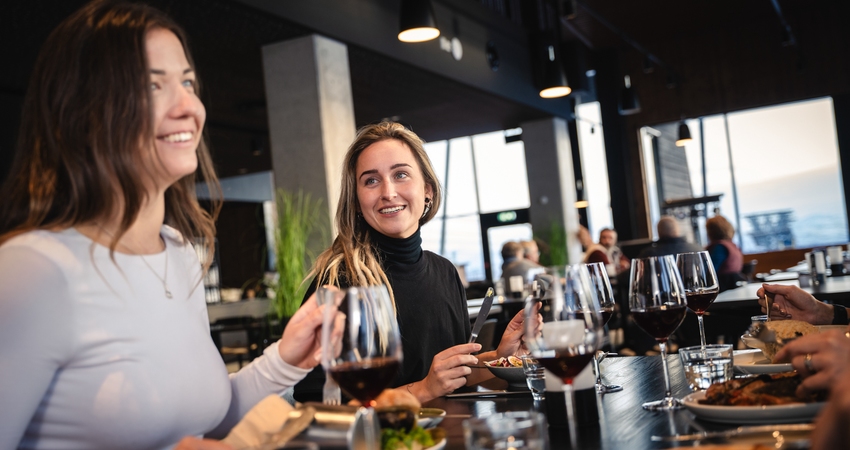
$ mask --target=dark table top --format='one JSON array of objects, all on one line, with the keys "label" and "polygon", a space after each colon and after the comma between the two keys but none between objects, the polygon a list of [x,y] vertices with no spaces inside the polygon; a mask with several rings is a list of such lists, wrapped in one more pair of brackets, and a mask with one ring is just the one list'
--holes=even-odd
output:
[{"label": "dark table top", "polygon": [[[578,442],[581,449],[633,450],[671,448],[676,444],[651,441],[651,436],[690,433],[706,430],[725,430],[736,426],[701,421],[686,409],[670,412],[653,412],[644,410],[641,406],[643,402],[660,399],[664,396],[663,371],[660,356],[610,357],[602,362],[602,372],[607,383],[623,385],[624,391],[602,395],[595,395],[598,409],[598,420],[579,427]],[[483,417],[496,412],[538,410],[545,412],[549,409],[543,402],[536,405],[530,394],[501,397],[478,398],[438,398],[422,406],[444,409],[448,414],[439,426],[447,431],[447,449],[464,449],[463,422],[469,416]],[[678,355],[669,355],[668,359],[673,395],[680,398],[690,393],[685,381]],[[569,448],[569,433],[566,424],[553,424],[550,413],[550,447],[554,449]],[[491,381],[488,386],[495,389],[497,384]]]}]

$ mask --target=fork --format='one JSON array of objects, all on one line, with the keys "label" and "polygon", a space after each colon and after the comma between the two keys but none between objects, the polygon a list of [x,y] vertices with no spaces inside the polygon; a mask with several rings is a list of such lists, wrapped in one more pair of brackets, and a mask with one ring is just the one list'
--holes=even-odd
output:
[{"label": "fork", "polygon": [[[341,405],[341,393],[338,384],[331,378],[325,359],[324,355],[322,363],[325,367],[325,382],[323,388],[323,404],[330,405]],[[318,305],[329,304],[333,301],[333,293],[322,286],[318,286],[316,296]],[[323,326],[322,333],[322,343],[324,348],[329,339],[330,330]],[[324,354],[325,349],[321,350]]]}]

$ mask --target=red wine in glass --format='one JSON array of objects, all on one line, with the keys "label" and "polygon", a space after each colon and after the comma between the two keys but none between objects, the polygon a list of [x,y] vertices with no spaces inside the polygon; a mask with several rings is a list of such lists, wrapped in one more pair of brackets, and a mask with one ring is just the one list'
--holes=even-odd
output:
[{"label": "red wine in glass", "polygon": [[608,324],[607,323],[609,322],[613,315],[614,309],[613,307],[603,307],[601,311],[602,319],[603,326]]},{"label": "red wine in glass", "polygon": [[554,374],[561,378],[565,384],[572,384],[573,379],[583,370],[594,356],[594,353],[580,354],[560,353],[556,353],[555,357],[537,358],[540,364]]},{"label": "red wine in glass", "polygon": [[709,254],[705,251],[699,252],[681,253],[676,256],[676,263],[681,275],[688,306],[697,314],[701,345],[704,349],[706,345],[706,338],[704,328],[703,316],[705,312],[719,294],[719,283]]},{"label": "red wine in glass", "polygon": [[697,314],[703,314],[713,302],[718,295],[718,291],[712,291],[708,292],[686,292],[687,306]]},{"label": "red wine in glass", "polygon": [[340,387],[350,396],[356,399],[364,406],[374,406],[374,401],[386,386],[390,384],[397,374],[400,366],[398,359],[390,357],[379,357],[360,362],[345,362],[337,365],[330,369],[330,374]]},{"label": "red wine in glass", "polygon": [[634,320],[640,327],[659,342],[666,342],[671,334],[680,326],[686,316],[687,308],[683,305],[665,305],[649,307],[643,310],[632,310],[631,313]]}]

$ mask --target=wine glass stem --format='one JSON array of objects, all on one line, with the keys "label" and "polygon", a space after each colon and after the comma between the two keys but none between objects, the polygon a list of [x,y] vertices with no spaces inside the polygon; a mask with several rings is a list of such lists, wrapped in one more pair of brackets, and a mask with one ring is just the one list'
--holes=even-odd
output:
[{"label": "wine glass stem", "polygon": [[573,387],[571,383],[566,383],[562,386],[565,394],[566,408],[571,446],[573,450],[579,448],[577,442],[577,429],[575,409],[575,397]]},{"label": "wine glass stem", "polygon": [[672,397],[671,392],[671,387],[668,367],[667,358],[666,346],[666,342],[660,342],[659,344],[662,361],[664,378],[665,386],[665,399],[668,399]]},{"label": "wine glass stem", "polygon": [[706,346],[706,339],[704,327],[704,323],[703,314],[697,314],[699,326],[701,345],[701,346],[704,350]]},{"label": "wine glass stem", "polygon": [[596,374],[596,384],[601,386],[602,382],[600,368],[599,361],[597,355],[594,355],[593,361],[594,363],[594,367]]}]

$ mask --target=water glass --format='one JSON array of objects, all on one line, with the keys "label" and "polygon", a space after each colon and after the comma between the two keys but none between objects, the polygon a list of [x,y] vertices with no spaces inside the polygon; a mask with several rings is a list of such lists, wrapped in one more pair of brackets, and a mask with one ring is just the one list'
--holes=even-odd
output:
[{"label": "water glass", "polygon": [[548,437],[545,417],[542,413],[534,411],[500,413],[481,418],[470,418],[463,422],[466,450],[499,450],[516,449],[541,450],[548,449]]},{"label": "water glass", "polygon": [[692,391],[708,389],[712,384],[724,382],[733,378],[733,346],[729,344],[719,344],[715,345],[708,345],[704,348],[697,346],[682,348],[679,351],[687,383]]},{"label": "water glass", "polygon": [[538,361],[530,355],[525,355],[521,357],[523,366],[523,370],[526,377],[527,384],[532,393],[533,398],[536,402],[544,399],[545,383],[544,367],[540,365]]}]

